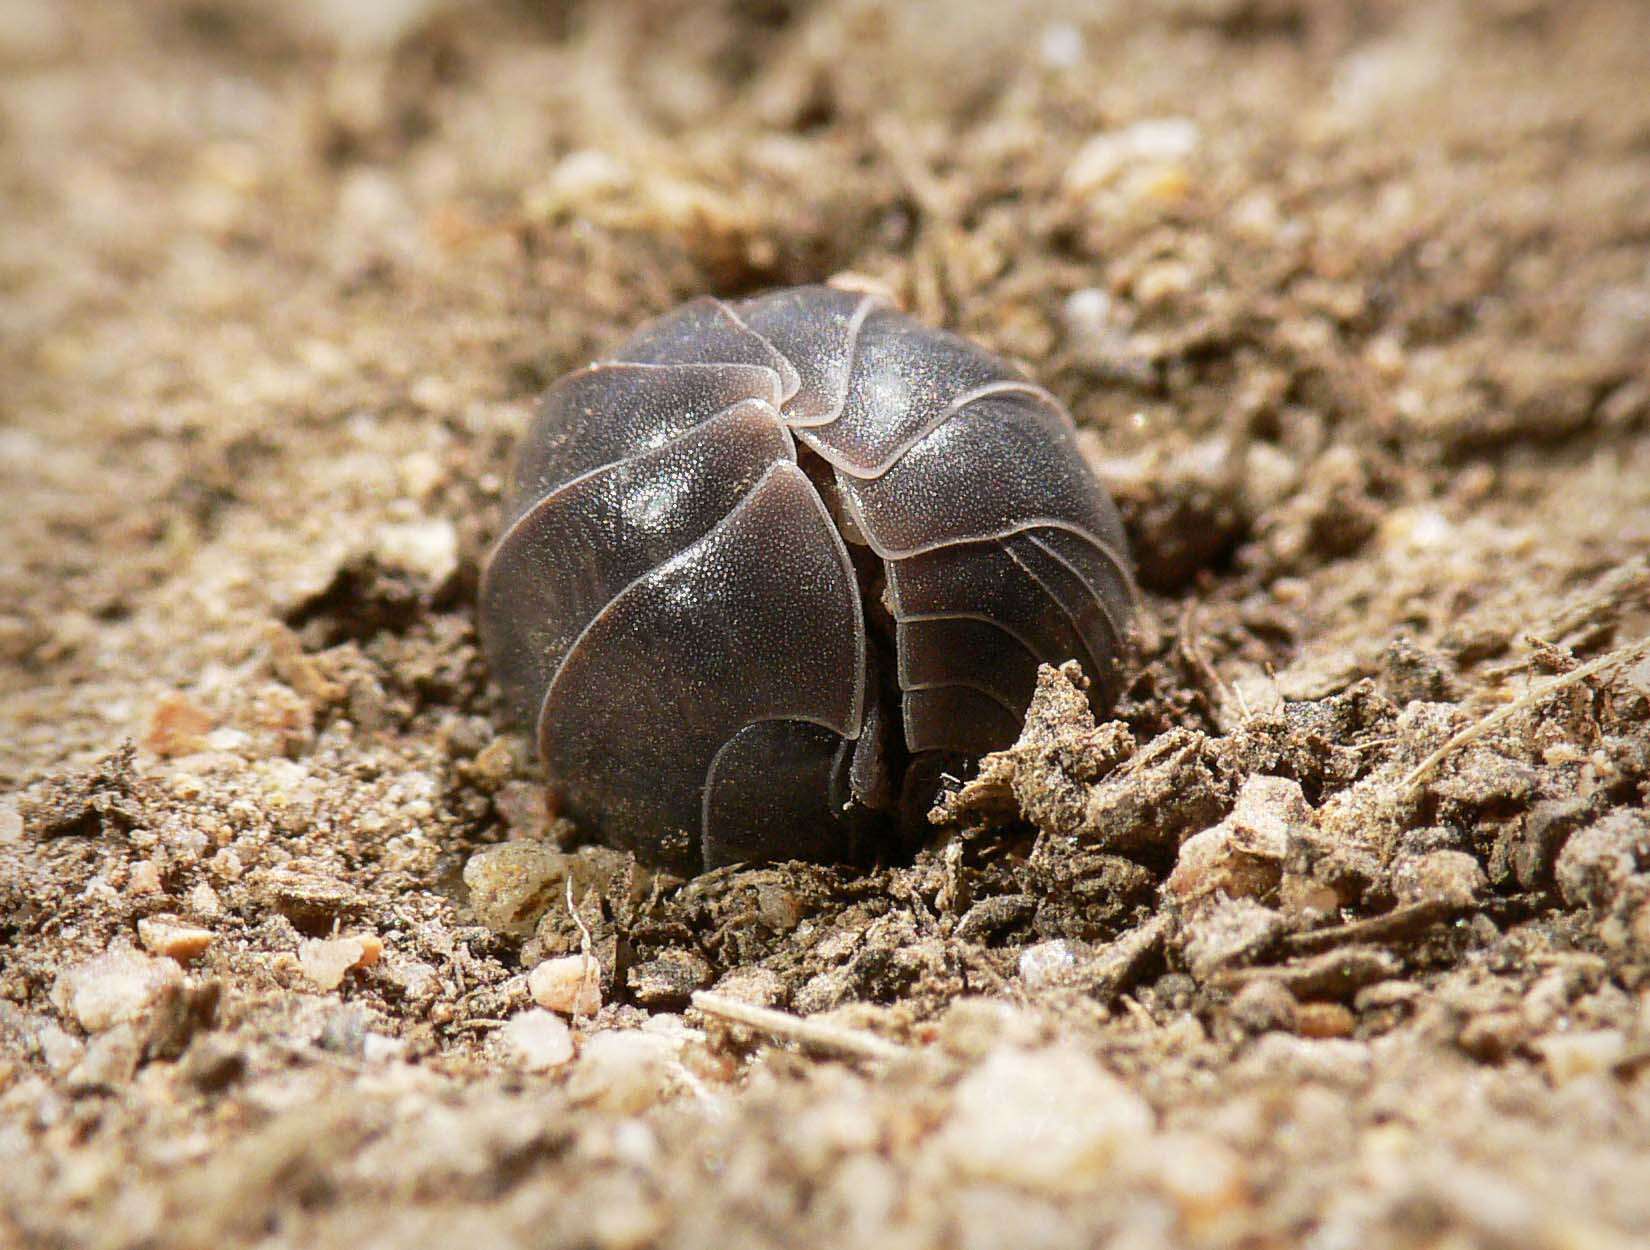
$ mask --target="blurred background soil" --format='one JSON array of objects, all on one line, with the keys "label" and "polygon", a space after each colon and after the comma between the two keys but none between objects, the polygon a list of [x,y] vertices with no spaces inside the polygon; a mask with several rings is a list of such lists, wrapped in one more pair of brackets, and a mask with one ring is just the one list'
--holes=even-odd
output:
[{"label": "blurred background soil", "polygon": [[[1650,7],[1637,0],[639,3],[0,2],[0,1243],[29,1247],[1266,1246],[1633,1247],[1650,1238],[1650,659],[1650,281]],[[1064,675],[1048,672],[1022,741],[942,801],[917,861],[860,874],[790,865],[673,882],[589,847],[545,813],[525,743],[503,732],[476,651],[472,598],[510,448],[537,391],[673,303],[850,273],[886,285],[907,309],[1014,357],[1068,402],[1124,510],[1148,599],[1140,672],[1111,725],[1093,726]],[[701,989],[834,1025],[824,1044],[778,1040],[692,1005]],[[1428,760],[1455,733],[1496,713],[1483,735]]]}]

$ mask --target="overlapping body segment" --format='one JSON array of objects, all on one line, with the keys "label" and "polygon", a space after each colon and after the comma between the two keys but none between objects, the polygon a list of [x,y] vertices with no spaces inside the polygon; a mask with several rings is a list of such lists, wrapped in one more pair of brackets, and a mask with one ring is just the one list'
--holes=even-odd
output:
[{"label": "overlapping body segment", "polygon": [[536,734],[553,790],[569,813],[611,843],[682,871],[747,860],[862,858],[876,849],[870,838],[913,798],[900,795],[900,776],[933,776],[910,763],[933,753],[972,757],[1012,741],[1042,663],[1077,659],[1093,678],[1093,701],[1103,710],[1118,692],[1134,593],[1117,510],[1080,456],[1069,417],[1052,397],[977,345],[910,320],[873,295],[803,286],[733,303],[701,298],[644,327],[607,362],[571,375],[550,390],[519,454],[503,532],[483,574],[481,636],[513,716]]}]

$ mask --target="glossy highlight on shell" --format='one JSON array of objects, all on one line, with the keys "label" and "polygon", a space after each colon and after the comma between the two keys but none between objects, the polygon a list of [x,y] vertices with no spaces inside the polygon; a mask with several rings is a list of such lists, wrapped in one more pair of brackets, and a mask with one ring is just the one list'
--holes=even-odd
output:
[{"label": "glossy highlight on shell", "polygon": [[519,449],[500,536],[482,578],[480,635],[513,717],[534,733],[559,808],[610,843],[682,872],[743,861],[863,859],[905,812],[919,808],[940,769],[1014,741],[1041,662],[1080,661],[1098,711],[1115,700],[1135,592],[1115,506],[1081,458],[1071,420],[1055,398],[967,339],[923,326],[872,295],[811,285],[731,303],[700,297],[641,329],[609,359],[564,377],[547,391]]}]

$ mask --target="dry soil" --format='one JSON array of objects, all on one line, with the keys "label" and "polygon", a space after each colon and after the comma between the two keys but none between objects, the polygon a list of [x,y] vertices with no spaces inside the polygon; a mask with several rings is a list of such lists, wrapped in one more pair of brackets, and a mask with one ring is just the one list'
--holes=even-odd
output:
[{"label": "dry soil", "polygon": [[[1266,1247],[1631,1247],[1650,1237],[1650,370],[1650,7],[1638,0],[668,3],[0,1],[0,1242],[27,1247]],[[1048,670],[1021,743],[945,794],[916,862],[859,873],[787,865],[674,882],[591,848],[545,813],[524,743],[503,731],[476,649],[472,596],[511,445],[537,390],[677,301],[847,274],[885,285],[908,310],[1016,358],[1069,403],[1125,514],[1147,598],[1138,674],[1112,724],[1093,725],[1067,675]],[[705,989],[814,1025],[747,1028],[693,1003]]]}]

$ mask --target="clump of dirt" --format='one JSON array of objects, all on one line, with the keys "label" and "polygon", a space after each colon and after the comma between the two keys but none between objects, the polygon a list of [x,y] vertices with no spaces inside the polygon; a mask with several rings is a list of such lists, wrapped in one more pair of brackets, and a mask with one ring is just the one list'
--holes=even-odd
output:
[{"label": "clump of dirt", "polygon": [[[252,5],[223,0],[119,6],[16,0],[0,9],[0,368],[7,409],[0,436],[0,1240],[24,1246],[660,1245],[1632,1246],[1650,1235],[1650,822],[1650,261],[1650,11],[1633,1],[950,3]],[[1077,672],[1047,669],[1020,741],[945,789],[915,860],[862,872],[789,864],[671,879],[596,846],[548,812],[528,746],[501,725],[476,645],[472,600],[510,449],[538,389],[679,301],[849,273],[1022,363],[1073,408],[1087,453],[1120,500],[1147,594],[1138,668],[1110,722],[1092,721]]]}]

